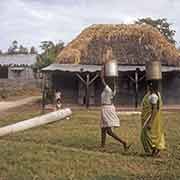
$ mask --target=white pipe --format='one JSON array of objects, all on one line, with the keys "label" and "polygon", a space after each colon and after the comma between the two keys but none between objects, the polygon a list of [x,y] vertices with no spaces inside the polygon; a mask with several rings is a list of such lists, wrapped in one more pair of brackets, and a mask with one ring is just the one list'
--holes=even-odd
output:
[{"label": "white pipe", "polygon": [[60,120],[61,120],[71,115],[72,113],[71,109],[67,108],[65,109],[63,109],[53,112],[40,116],[34,117],[36,118],[30,118],[32,119],[22,121],[11,125],[5,126],[1,128],[0,129],[0,136],[4,136],[8,134],[11,134],[16,132],[21,131],[35,127],[45,124]]}]

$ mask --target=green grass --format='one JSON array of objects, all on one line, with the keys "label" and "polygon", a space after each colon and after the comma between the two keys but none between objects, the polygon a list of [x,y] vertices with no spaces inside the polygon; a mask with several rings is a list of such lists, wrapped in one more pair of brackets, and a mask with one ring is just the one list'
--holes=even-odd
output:
[{"label": "green grass", "polygon": [[[140,131],[140,120],[139,116],[120,116],[121,127],[115,130],[117,134],[118,134],[129,142],[134,142],[133,146],[128,153],[124,153],[122,146],[108,136],[106,149],[103,151],[99,149],[100,139],[100,134],[99,123],[100,113],[97,111],[74,111],[71,119],[58,122],[33,129],[27,130],[23,132],[19,132],[13,135],[4,137],[0,139],[0,180],[27,180],[31,179],[54,180],[64,180],[68,179],[77,180],[128,180],[162,180],[180,180],[180,132],[179,117],[180,113],[165,113],[164,115],[166,131],[167,150],[162,154],[163,158],[153,158],[144,156],[141,144],[139,139]],[[1,126],[29,118],[39,114],[34,109],[29,112],[27,110],[21,113],[15,112],[4,118],[0,118],[0,124]]]}]

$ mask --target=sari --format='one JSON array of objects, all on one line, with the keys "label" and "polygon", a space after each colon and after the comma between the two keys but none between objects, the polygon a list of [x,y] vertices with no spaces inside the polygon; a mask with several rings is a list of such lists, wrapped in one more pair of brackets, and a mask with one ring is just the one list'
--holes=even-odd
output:
[{"label": "sari", "polygon": [[[160,93],[158,93],[159,103],[159,109],[157,109],[156,113],[154,118],[151,123],[151,127],[149,130],[146,126],[146,124],[151,116],[152,110],[152,105],[149,101],[149,99],[150,93],[147,93],[144,97],[142,103],[142,111],[141,118],[142,124],[141,137],[141,141],[145,152],[148,153],[153,153],[151,152],[155,149],[161,150],[165,149],[165,145],[164,130],[162,119],[161,106],[162,108],[162,99],[160,95]],[[155,107],[157,108],[157,106]]]}]

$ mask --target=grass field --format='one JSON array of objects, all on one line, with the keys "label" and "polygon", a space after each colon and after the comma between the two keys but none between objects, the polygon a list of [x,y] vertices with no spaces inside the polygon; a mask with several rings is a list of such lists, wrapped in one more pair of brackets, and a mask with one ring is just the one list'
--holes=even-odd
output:
[{"label": "grass field", "polygon": [[[167,150],[162,154],[162,158],[153,158],[144,156],[139,138],[140,132],[140,120],[139,116],[121,116],[121,127],[115,130],[120,135],[129,142],[134,142],[133,146],[128,153],[124,153],[122,146],[108,136],[106,149],[103,151],[99,149],[100,138],[99,121],[100,113],[97,111],[74,111],[71,119],[69,120],[58,122],[22,132],[17,133],[13,135],[4,137],[0,139],[0,180],[57,180],[109,180],[167,180],[180,180],[180,123],[179,117],[180,113],[164,113],[166,132]],[[31,108],[22,108],[12,112],[3,117],[0,118],[0,126],[9,124],[38,115],[39,113],[36,106],[32,106]]]}]

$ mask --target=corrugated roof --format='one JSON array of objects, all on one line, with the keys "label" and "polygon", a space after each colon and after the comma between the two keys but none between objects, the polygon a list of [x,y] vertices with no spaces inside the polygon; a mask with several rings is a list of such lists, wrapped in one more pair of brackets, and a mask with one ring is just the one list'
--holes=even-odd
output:
[{"label": "corrugated roof", "polygon": [[[42,71],[46,72],[51,71],[49,72],[56,71],[73,72],[93,72],[100,71],[102,66],[100,65],[90,65],[74,64],[52,64],[42,69]],[[118,65],[118,68],[120,72],[133,71],[135,71],[137,67],[138,69],[139,67],[140,71],[145,71],[145,66],[136,66],[122,65]],[[179,71],[180,71],[180,67],[168,66],[162,66],[162,72]]]},{"label": "corrugated roof", "polygon": [[101,66],[97,65],[90,65],[74,64],[52,64],[42,69],[42,71],[61,71],[76,72],[92,72],[99,71],[101,70]]},{"label": "corrugated roof", "polygon": [[12,71],[22,71],[26,68],[22,67],[14,67],[10,68]]},{"label": "corrugated roof", "polygon": [[25,65],[23,66],[31,66],[35,64],[36,62],[37,55],[33,54],[17,54],[13,55],[0,55],[0,65],[3,66],[14,66],[16,65],[21,66]]}]

